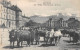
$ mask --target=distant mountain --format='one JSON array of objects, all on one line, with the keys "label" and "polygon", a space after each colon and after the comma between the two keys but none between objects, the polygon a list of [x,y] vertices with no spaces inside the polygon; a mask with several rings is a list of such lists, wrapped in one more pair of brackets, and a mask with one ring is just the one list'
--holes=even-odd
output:
[{"label": "distant mountain", "polygon": [[76,17],[76,20],[77,18],[80,22],[80,17]]},{"label": "distant mountain", "polygon": [[30,19],[34,21],[34,22],[41,23],[45,23],[48,19],[49,18],[37,15],[33,15],[35,16],[30,16]]},{"label": "distant mountain", "polygon": [[60,15],[52,15],[47,17],[54,19],[52,20],[58,20],[60,18],[64,18],[62,19],[67,20],[72,16],[66,15],[62,15],[58,14]]},{"label": "distant mountain", "polygon": [[[67,20],[71,17],[72,17],[74,16],[64,15],[60,13],[56,15],[54,15],[46,16],[46,17],[39,15],[30,16],[30,19],[34,21],[35,22],[40,23],[44,23],[50,19],[48,18],[52,18],[54,20],[58,20],[60,18],[64,18],[62,19]],[[80,20],[80,18],[78,18],[74,17],[79,20]]]}]

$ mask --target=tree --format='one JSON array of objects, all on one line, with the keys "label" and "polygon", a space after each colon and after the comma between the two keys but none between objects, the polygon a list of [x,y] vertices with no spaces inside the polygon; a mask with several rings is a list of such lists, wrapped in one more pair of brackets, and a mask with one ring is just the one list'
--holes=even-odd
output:
[{"label": "tree", "polygon": [[27,27],[31,26],[35,26],[37,23],[31,20],[30,21],[25,23],[26,28]]}]

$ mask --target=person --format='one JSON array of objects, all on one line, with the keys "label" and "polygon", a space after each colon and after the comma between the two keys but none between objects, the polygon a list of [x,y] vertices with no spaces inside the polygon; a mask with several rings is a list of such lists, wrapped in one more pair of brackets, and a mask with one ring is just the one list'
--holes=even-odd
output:
[{"label": "person", "polygon": [[53,37],[54,31],[52,28],[50,32],[50,37]]},{"label": "person", "polygon": [[54,33],[55,40],[56,46],[58,41],[58,44],[62,35],[60,30],[56,28],[57,29],[53,29],[55,30]]},{"label": "person", "polygon": [[45,39],[46,37],[45,41],[46,39],[46,45],[49,39],[50,33],[50,32],[51,31],[47,30],[46,31]]},{"label": "person", "polygon": [[37,29],[35,31],[35,35],[36,45],[38,43],[39,45],[39,41],[40,37]]},{"label": "person", "polygon": [[51,45],[53,40],[54,42],[54,29],[51,29],[50,34],[50,43]]}]

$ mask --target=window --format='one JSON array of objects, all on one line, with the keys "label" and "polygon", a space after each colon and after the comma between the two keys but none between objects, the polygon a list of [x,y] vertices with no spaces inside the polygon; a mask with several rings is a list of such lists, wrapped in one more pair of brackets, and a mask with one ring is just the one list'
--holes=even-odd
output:
[{"label": "window", "polygon": [[7,20],[7,15],[6,18]]},{"label": "window", "polygon": [[1,26],[2,24],[2,19],[1,21]]},{"label": "window", "polygon": [[2,10],[2,5],[1,8]]},{"label": "window", "polygon": [[9,14],[9,10],[8,8],[8,12]]},{"label": "window", "polygon": [[13,14],[14,16],[14,12],[13,10]]},{"label": "window", "polygon": [[5,7],[5,11],[6,13],[6,9]]},{"label": "window", "polygon": [[1,19],[2,17],[2,12],[1,14]]},{"label": "window", "polygon": [[5,13],[5,9],[4,7],[4,11]]},{"label": "window", "polygon": [[11,24],[11,23],[9,20],[9,28]]},{"label": "window", "polygon": [[8,12],[10,13],[10,9]]},{"label": "window", "polygon": [[6,7],[6,14],[8,10]]},{"label": "window", "polygon": [[13,20],[15,20],[14,15],[13,18],[12,16]]},{"label": "window", "polygon": [[10,16],[9,14],[9,18],[10,20]]},{"label": "window", "polygon": [[5,13],[4,16],[5,18]]},{"label": "window", "polygon": [[4,15],[4,20],[5,18],[5,13]]},{"label": "window", "polygon": [[14,15],[14,11],[12,9],[12,15]]},{"label": "window", "polygon": [[22,12],[19,12],[20,17],[22,14]]},{"label": "window", "polygon": [[5,14],[5,18],[6,20],[6,16]]},{"label": "window", "polygon": [[8,14],[8,18],[9,20],[9,16]]},{"label": "window", "polygon": [[1,8],[2,10],[2,5]]}]

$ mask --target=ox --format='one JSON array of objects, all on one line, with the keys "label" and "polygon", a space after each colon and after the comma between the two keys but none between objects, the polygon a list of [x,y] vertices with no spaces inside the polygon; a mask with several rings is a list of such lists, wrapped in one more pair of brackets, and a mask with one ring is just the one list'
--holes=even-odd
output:
[{"label": "ox", "polygon": [[[72,41],[73,43],[73,44],[78,42],[79,38],[79,33],[78,33],[75,31],[65,30],[60,31],[63,33],[61,34],[68,34],[70,38],[70,43]],[[71,40],[71,36],[72,38],[73,40]]]},{"label": "ox", "polygon": [[17,45],[19,48],[20,45],[20,41],[21,43],[21,47],[22,45],[23,40],[24,41],[28,41],[27,42],[30,47],[30,42],[33,44],[35,34],[34,33],[32,30],[22,30],[14,31],[16,30],[11,30],[9,33],[10,45],[10,47],[13,42],[13,48],[14,46],[14,42],[17,41]]}]

